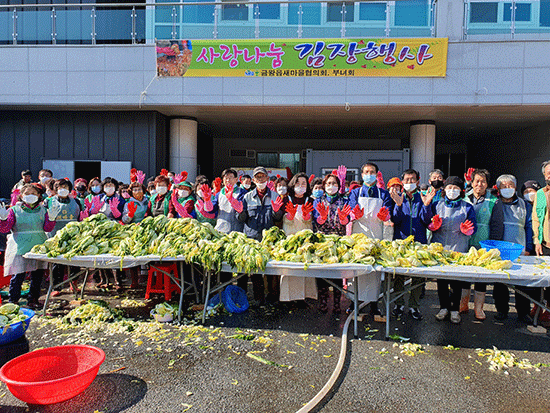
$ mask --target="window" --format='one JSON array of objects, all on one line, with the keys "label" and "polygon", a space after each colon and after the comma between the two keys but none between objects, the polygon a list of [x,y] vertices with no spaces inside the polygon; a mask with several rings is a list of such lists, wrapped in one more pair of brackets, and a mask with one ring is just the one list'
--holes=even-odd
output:
[{"label": "window", "polygon": [[267,19],[276,20],[280,19],[280,5],[278,4],[259,4],[259,14],[260,12],[259,18],[262,19]]},{"label": "window", "polygon": [[[515,21],[518,22],[523,21],[527,21],[527,22],[531,20],[531,3],[516,3],[515,17]],[[504,3],[503,8],[504,6],[503,13],[503,21],[511,21],[511,11],[512,3]]]},{"label": "window", "polygon": [[540,26],[545,27],[550,27],[550,0],[541,0],[540,3],[540,11],[539,20]]},{"label": "window", "polygon": [[279,166],[278,162],[279,158],[277,153],[257,153],[257,164],[262,166],[266,168],[278,168]]},{"label": "window", "polygon": [[248,21],[248,6],[241,4],[226,4],[222,6],[222,20],[239,21]]},{"label": "window", "polygon": [[430,6],[427,0],[409,0],[405,1],[395,2],[395,26],[421,26],[423,27],[428,26]]},{"label": "window", "polygon": [[[183,23],[214,23],[214,13],[215,5],[192,5],[190,6],[183,6]],[[195,0],[198,1],[207,1],[205,0]]]},{"label": "window", "polygon": [[342,4],[345,4],[345,8],[346,12],[345,19],[346,22],[354,22],[354,2],[347,2],[343,3],[327,3],[327,22],[342,22],[342,13],[343,9]]},{"label": "window", "polygon": [[386,4],[378,3],[359,3],[359,20],[380,21],[386,21]]},{"label": "window", "polygon": [[[312,3],[304,3],[306,4],[301,4],[302,8],[302,25],[321,25],[321,5]],[[299,17],[298,13],[300,9],[298,4],[294,3],[290,3],[288,6],[288,24],[295,25],[299,24]]]},{"label": "window", "polygon": [[498,17],[498,2],[471,2],[470,5],[470,23],[497,23]]}]

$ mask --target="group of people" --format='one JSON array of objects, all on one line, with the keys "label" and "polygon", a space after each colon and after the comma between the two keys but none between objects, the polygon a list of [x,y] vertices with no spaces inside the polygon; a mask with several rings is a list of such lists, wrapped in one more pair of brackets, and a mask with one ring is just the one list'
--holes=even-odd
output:
[{"label": "group of people", "polygon": [[[0,232],[9,233],[3,273],[11,276],[9,301],[16,303],[20,300],[22,282],[29,271],[31,276],[28,306],[39,309],[40,286],[45,268],[45,263],[22,258],[32,247],[45,241],[70,221],[79,221],[96,213],[125,224],[141,222],[146,216],[189,217],[212,224],[221,233],[236,231],[261,241],[263,230],[278,225],[288,236],[306,228],[318,233],[343,235],[361,232],[374,239],[404,239],[412,235],[420,243],[439,242],[445,249],[463,252],[485,240],[503,240],[523,245],[523,255],[550,255],[550,211],[547,207],[550,190],[550,160],[541,166],[546,185],[542,187],[533,179],[519,186],[515,176],[505,174],[497,178],[495,187],[490,188],[491,177],[487,170],[470,168],[463,178],[456,176],[445,177],[442,171],[436,169],[429,174],[427,184],[421,185],[419,173],[413,169],[405,170],[400,177],[391,178],[385,186],[378,165],[369,161],[361,167],[361,182],[346,182],[347,170],[343,165],[321,178],[300,173],[291,176],[270,177],[265,167],[257,166],[251,175],[238,176],[236,170],[228,169],[212,181],[202,174],[190,183],[185,172],[178,174],[165,170],[145,183],[145,173],[133,169],[128,186],[110,178],[76,179],[73,185],[68,179],[54,179],[52,172],[43,168],[39,173],[38,182],[32,183],[31,171],[23,171],[21,180],[13,188],[11,207],[0,207]],[[320,312],[327,312],[329,307],[329,283],[322,279],[283,277],[252,275],[254,304],[260,305],[284,301],[302,302],[307,297],[318,299]],[[469,311],[470,284],[459,281],[437,280],[440,310],[436,315],[437,321],[449,318],[453,324],[461,321],[460,313]],[[493,295],[499,321],[507,318],[509,310],[509,290],[504,284],[494,284]],[[413,288],[408,295],[408,312],[413,319],[421,320],[419,279],[413,278]],[[486,284],[476,283],[474,287],[474,315],[483,321]],[[520,321],[531,322],[529,300],[517,294],[515,304]],[[371,302],[370,313],[380,314],[377,306],[378,294],[364,294],[358,290],[360,300]],[[400,317],[406,312],[404,294],[393,309],[393,316]],[[339,313],[341,293],[339,288],[334,288],[332,310]],[[394,291],[404,292],[405,277],[395,276]],[[519,288],[537,300],[541,295],[540,289]],[[247,290],[248,276],[238,279],[238,285]],[[61,281],[64,272],[54,270],[54,280]],[[115,271],[115,285],[120,288],[120,273]],[[137,274],[132,273],[132,287],[137,284]],[[108,284],[108,278],[100,284]]]}]

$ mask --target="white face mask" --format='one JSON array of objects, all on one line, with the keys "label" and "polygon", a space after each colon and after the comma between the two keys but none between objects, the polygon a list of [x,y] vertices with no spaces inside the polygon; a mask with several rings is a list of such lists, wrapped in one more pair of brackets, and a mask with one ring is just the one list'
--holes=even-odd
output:
[{"label": "white face mask", "polygon": [[503,198],[508,199],[513,197],[515,193],[515,189],[513,188],[504,188],[500,189],[500,194],[501,194]]},{"label": "white face mask", "polygon": [[256,183],[257,188],[261,191],[265,189],[267,185],[267,182],[263,182],[265,183]]},{"label": "white face mask", "polygon": [[65,188],[60,188],[58,191],[58,195],[63,198],[67,197],[69,194],[69,190]]},{"label": "white face mask", "polygon": [[299,195],[303,195],[306,191],[306,187],[295,187],[294,190],[295,194]]},{"label": "white face mask", "polygon": [[185,190],[178,190],[178,196],[181,198],[185,198],[189,196],[189,191]]},{"label": "white face mask", "polygon": [[38,196],[30,194],[31,195],[26,195],[22,197],[23,202],[29,205],[31,205],[37,202],[38,200]]},{"label": "white face mask", "polygon": [[452,201],[456,200],[460,195],[461,191],[458,189],[451,189],[445,191],[447,198]]},{"label": "white face mask", "polygon": [[51,197],[53,194],[54,196],[54,192],[51,190],[47,189],[46,191],[46,195],[49,197]]},{"label": "white face mask", "polygon": [[245,183],[244,183],[242,184],[244,188],[248,190],[249,188],[250,190],[251,184]]},{"label": "white face mask", "polygon": [[530,192],[524,195],[524,199],[529,202],[533,203],[536,197],[536,193],[532,192]]},{"label": "white face mask", "polygon": [[40,179],[41,184],[44,184],[51,180],[52,178],[48,176],[45,176],[41,178]]},{"label": "white face mask", "polygon": [[107,196],[112,196],[114,194],[115,190],[115,188],[113,187],[106,187],[105,186],[104,191]]},{"label": "white face mask", "polygon": [[328,186],[328,184],[325,188],[326,193],[330,195],[333,195],[337,193],[338,189],[338,187],[336,186]]},{"label": "white face mask", "polygon": [[410,184],[405,184],[403,185],[405,190],[406,191],[410,193],[411,192],[415,191],[417,187],[417,184],[415,183],[408,183]]},{"label": "white face mask", "polygon": [[279,195],[283,195],[287,194],[287,187],[279,187],[277,188],[277,192]]},{"label": "white face mask", "polygon": [[151,195],[155,195],[157,193],[156,189],[152,189],[150,192]]},{"label": "white face mask", "polygon": [[167,193],[167,187],[165,186],[158,186],[156,187],[156,191],[159,195],[163,195]]}]

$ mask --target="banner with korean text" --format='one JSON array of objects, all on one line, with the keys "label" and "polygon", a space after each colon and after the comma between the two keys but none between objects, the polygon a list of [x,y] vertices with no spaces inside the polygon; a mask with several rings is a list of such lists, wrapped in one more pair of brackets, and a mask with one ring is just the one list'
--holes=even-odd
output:
[{"label": "banner with korean text", "polygon": [[384,77],[445,77],[446,73],[448,42],[448,38],[399,38],[393,39],[384,38],[380,39],[272,39],[214,40],[157,40],[157,72],[159,76],[216,77],[251,77],[340,76],[359,77],[363,76]]}]

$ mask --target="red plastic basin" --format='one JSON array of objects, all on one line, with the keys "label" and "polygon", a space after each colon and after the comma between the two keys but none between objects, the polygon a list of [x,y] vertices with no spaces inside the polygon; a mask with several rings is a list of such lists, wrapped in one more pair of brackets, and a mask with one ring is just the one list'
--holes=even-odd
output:
[{"label": "red plastic basin", "polygon": [[97,375],[100,366],[105,359],[105,353],[100,349],[92,346],[80,345],[67,345],[41,349],[22,355],[6,363],[0,370],[0,380],[6,383],[7,387],[14,396],[23,401],[30,404],[51,404],[65,401],[83,392],[93,381]]}]

